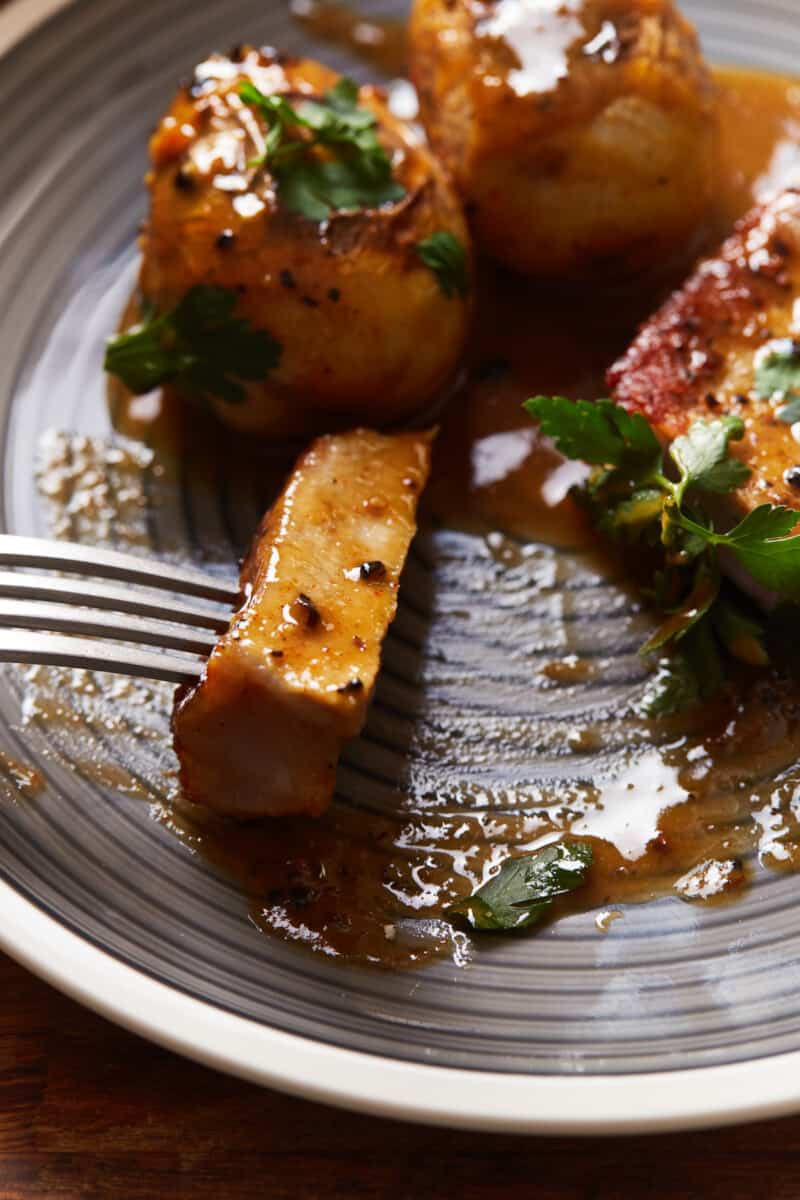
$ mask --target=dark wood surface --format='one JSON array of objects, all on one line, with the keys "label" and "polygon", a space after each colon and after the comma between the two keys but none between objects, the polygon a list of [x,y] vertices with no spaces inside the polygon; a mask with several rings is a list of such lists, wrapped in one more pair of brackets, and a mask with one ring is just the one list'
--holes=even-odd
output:
[{"label": "dark wood surface", "polygon": [[67,999],[0,955],[0,1200],[284,1200],[446,1200],[640,1200],[797,1200],[800,1195],[800,1118],[725,1131],[618,1140],[540,1139],[433,1130],[335,1111],[238,1082],[183,1060],[122,1031]]}]

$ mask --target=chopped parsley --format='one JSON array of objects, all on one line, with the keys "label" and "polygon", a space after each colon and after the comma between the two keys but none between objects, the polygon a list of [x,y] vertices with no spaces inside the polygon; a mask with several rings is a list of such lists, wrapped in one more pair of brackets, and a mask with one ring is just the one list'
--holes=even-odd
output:
[{"label": "chopped parsley", "polygon": [[416,245],[416,251],[423,263],[431,269],[436,276],[442,293],[449,299],[456,295],[464,299],[469,293],[469,284],[466,249],[460,240],[449,231],[437,231]]},{"label": "chopped parsley", "polygon": [[539,922],[549,911],[555,899],[572,891],[585,883],[586,873],[593,860],[591,844],[578,842],[558,842],[532,854],[507,859],[494,876],[471,896],[459,901],[448,909],[448,915],[464,918],[474,929],[482,931],[518,931]]},{"label": "chopped parsley", "polygon": [[745,425],[737,415],[697,421],[663,451],[649,423],[639,414],[631,414],[607,399],[591,403],[541,396],[526,402],[526,409],[566,457],[583,460],[594,468],[581,495],[600,528],[613,537],[638,542],[654,556],[653,582],[646,593],[663,616],[661,625],[641,649],[644,654],[661,656],[647,696],[647,707],[654,714],[668,713],[714,693],[723,681],[725,654],[757,666],[766,666],[765,627],[743,598],[721,579],[719,557],[722,550],[732,556],[755,582],[789,602],[800,603],[800,536],[792,533],[800,521],[800,513],[782,506],[760,505],[727,533],[716,530],[703,498],[733,492],[748,480],[751,470],[731,453],[731,444],[742,439]]},{"label": "chopped parsley", "polygon": [[117,377],[135,394],[142,394],[169,382],[190,395],[205,396],[213,395],[231,404],[244,402],[246,392],[240,380],[263,380],[280,362],[282,347],[268,332],[252,328],[249,321],[234,316],[236,293],[222,288],[199,285],[192,288],[173,310],[162,314],[150,306],[144,312],[141,324],[108,340],[105,358],[105,370]]},{"label": "chopped parsley", "polygon": [[391,161],[378,139],[376,118],[369,110],[358,105],[358,87],[351,79],[343,78],[319,100],[304,99],[293,105],[282,95],[266,95],[251,81],[242,82],[239,91],[241,98],[261,116],[267,125],[264,154],[251,164],[269,169],[275,179],[280,200],[287,210],[317,222],[325,221],[332,212],[376,208],[405,196],[405,189],[393,179]]},{"label": "chopped parsley", "polygon": [[800,342],[790,338],[782,338],[769,343],[760,350],[757,356],[755,379],[755,393],[761,399],[771,400],[777,398],[785,403],[778,413],[779,419],[788,423],[794,423],[800,420]]}]

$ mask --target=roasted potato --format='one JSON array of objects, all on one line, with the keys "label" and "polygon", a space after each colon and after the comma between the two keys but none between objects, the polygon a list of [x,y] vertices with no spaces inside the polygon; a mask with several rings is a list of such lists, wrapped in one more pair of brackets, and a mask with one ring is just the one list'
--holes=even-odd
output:
[{"label": "roasted potato", "polygon": [[432,144],[461,191],[477,242],[494,258],[521,273],[584,280],[625,279],[691,253],[692,240],[708,208],[715,175],[718,133],[714,86],[699,49],[695,32],[668,0],[573,0],[559,5],[549,0],[415,0],[411,24],[411,74],[419,94],[422,118]]},{"label": "roasted potato", "polygon": [[387,427],[425,410],[445,387],[456,369],[467,332],[469,305],[466,289],[449,289],[419,254],[419,244],[441,231],[455,237],[469,262],[469,240],[459,200],[438,163],[420,140],[390,114],[379,91],[368,86],[358,91],[357,105],[375,116],[377,137],[391,160],[391,176],[401,196],[372,208],[335,208],[326,220],[313,219],[286,206],[269,165],[258,164],[270,123],[240,96],[243,82],[250,81],[267,97],[281,96],[295,105],[322,98],[339,76],[314,61],[282,58],[243,48],[229,57],[215,56],[197,67],[193,80],[181,89],[151,140],[150,214],[143,233],[140,287],[144,300],[159,311],[172,310],[194,286],[205,285],[237,292],[236,316],[269,333],[282,347],[280,362],[265,380],[247,384],[245,402],[236,404],[210,397],[222,419],[239,429],[259,434],[320,432],[360,423]]}]

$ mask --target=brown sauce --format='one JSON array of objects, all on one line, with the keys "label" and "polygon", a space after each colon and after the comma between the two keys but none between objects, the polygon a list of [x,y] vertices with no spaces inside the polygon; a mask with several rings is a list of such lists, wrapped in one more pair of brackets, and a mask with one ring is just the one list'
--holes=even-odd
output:
[{"label": "brown sauce", "polygon": [[[598,930],[612,935],[618,905],[673,893],[692,903],[718,902],[745,888],[754,850],[765,867],[792,871],[800,862],[800,692],[795,684],[767,676],[688,716],[655,723],[631,718],[625,731],[638,750],[627,767],[607,783],[569,785],[515,809],[506,796],[460,790],[455,799],[419,789],[397,797],[396,812],[377,815],[336,804],[322,820],[291,819],[236,826],[178,804],[159,811],[164,825],[241,884],[258,927],[324,954],[388,966],[407,965],[445,954],[464,962],[469,940],[442,919],[448,904],[476,888],[510,849],[528,849],[564,832],[594,840],[595,860],[586,889],[560,904],[560,912],[596,907]],[[560,294],[484,268],[479,290],[481,302],[470,349],[467,382],[444,414],[432,482],[425,500],[425,521],[483,533],[493,561],[513,568],[524,554],[524,539],[594,552],[598,570],[624,587],[623,565],[604,552],[568,494],[581,469],[564,462],[539,436],[521,409],[522,400],[541,391],[592,398],[604,394],[603,373],[664,294],[664,285],[598,302],[595,294]],[[780,184],[800,161],[800,84],[747,70],[717,71],[724,136],[724,165],[708,245],[712,247],[767,186]],[[190,422],[172,397],[128,401],[117,392],[112,400],[117,427],[151,446],[167,479],[174,472],[189,439],[228,437],[196,414]],[[297,13],[316,33],[357,50],[369,61],[397,71],[403,33],[392,25],[370,42],[350,12],[331,3],[312,3]],[[596,667],[568,654],[544,667],[542,683],[552,694],[586,679]],[[568,725],[552,734],[572,753],[590,755],[603,746],[609,730],[601,723]]]},{"label": "brown sauce", "polygon": [[4,751],[0,751],[0,799],[14,803],[23,800],[33,799],[41,793],[44,788],[44,780],[41,774],[33,768],[15,759]]},{"label": "brown sauce", "polygon": [[293,0],[290,6],[292,15],[311,35],[327,43],[344,47],[366,63],[379,69],[388,75],[400,75],[405,69],[407,41],[407,27],[405,22],[397,19],[368,17],[348,5],[330,0]]}]

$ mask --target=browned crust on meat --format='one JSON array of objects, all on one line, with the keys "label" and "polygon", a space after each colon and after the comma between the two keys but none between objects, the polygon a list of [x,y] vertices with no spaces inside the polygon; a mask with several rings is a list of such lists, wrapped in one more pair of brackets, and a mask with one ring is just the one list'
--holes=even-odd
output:
[{"label": "browned crust on meat", "polygon": [[630,348],[607,372],[607,382],[613,398],[628,409],[645,415],[665,442],[683,433],[694,420],[735,411],[745,420],[745,436],[734,452],[752,468],[751,481],[735,496],[735,506],[744,510],[766,501],[799,507],[800,493],[786,478],[800,462],[800,449],[790,426],[777,417],[782,401],[759,398],[754,386],[758,350],[773,339],[798,336],[796,302],[800,292],[800,189],[787,189],[745,215],[716,255],[702,262],[688,281],[641,328]]}]

